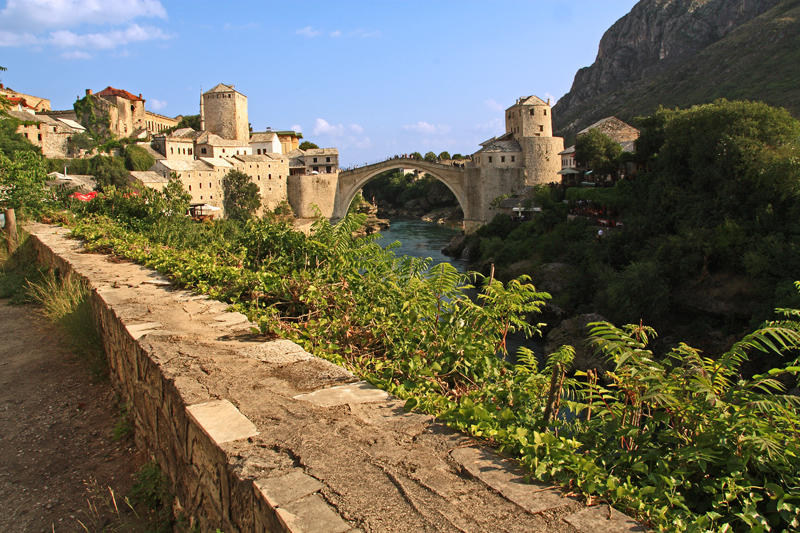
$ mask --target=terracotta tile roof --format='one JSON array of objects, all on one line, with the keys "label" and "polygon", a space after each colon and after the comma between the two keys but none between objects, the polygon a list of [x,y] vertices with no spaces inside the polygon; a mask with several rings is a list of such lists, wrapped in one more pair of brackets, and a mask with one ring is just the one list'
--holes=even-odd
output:
[{"label": "terracotta tile roof", "polygon": [[124,98],[133,101],[144,101],[144,99],[140,97],[134,95],[127,91],[122,89],[117,89],[110,86],[101,91],[95,94],[101,96],[116,96]]}]

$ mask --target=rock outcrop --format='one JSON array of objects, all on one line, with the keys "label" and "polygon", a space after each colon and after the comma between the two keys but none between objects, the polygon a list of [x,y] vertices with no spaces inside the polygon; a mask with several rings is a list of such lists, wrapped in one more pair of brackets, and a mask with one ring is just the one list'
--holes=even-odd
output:
[{"label": "rock outcrop", "polygon": [[[721,40],[742,25],[779,4],[782,0],[640,0],[630,12],[615,23],[602,37],[595,63],[578,71],[570,91],[560,99],[553,109],[555,128],[559,135],[571,135],[598,118],[587,116],[586,111],[601,97],[660,75],[680,65],[713,44]],[[612,114],[608,108],[599,113]]]}]

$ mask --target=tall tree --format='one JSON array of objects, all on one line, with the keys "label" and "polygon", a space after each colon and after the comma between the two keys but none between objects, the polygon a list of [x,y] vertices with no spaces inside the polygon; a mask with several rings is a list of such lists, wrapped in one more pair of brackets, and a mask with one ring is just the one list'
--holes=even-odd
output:
[{"label": "tall tree", "polygon": [[250,176],[240,171],[232,170],[225,175],[223,179],[224,207],[226,212],[226,216],[231,219],[244,221],[250,219],[261,205],[261,200],[259,188],[256,184],[252,182]]},{"label": "tall tree", "polygon": [[299,145],[299,149],[303,150],[314,149],[318,149],[319,147],[315,143],[308,141],[304,141]]}]

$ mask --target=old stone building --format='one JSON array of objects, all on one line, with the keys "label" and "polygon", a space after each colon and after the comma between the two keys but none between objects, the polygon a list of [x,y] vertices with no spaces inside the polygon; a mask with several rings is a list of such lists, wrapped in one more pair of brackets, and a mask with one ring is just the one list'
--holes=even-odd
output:
[{"label": "old stone building", "polygon": [[[613,140],[620,144],[623,152],[635,152],[635,142],[640,134],[640,130],[611,115],[590,125],[577,133],[577,138],[593,130],[599,131]],[[586,169],[579,166],[576,160],[576,146],[572,145],[559,153],[561,160],[561,169],[559,173],[562,177],[561,182],[566,185],[571,186],[577,185],[584,181],[597,182],[611,182],[611,176],[589,176],[585,174]],[[635,170],[635,166],[631,163],[624,166],[621,170],[620,176],[624,177]]]},{"label": "old stone building", "polygon": [[5,87],[4,84],[0,83],[0,95],[10,100],[13,99],[21,99],[25,101],[26,105],[30,107],[35,112],[49,111],[51,108],[51,103],[49,99],[18,92],[8,87]]},{"label": "old stone building", "polygon": [[20,121],[17,132],[34,145],[40,148],[44,156],[52,158],[61,158],[72,155],[69,139],[72,135],[83,132],[82,126],[70,121],[58,119],[45,114],[35,114],[32,108],[18,104],[15,108],[7,111],[8,115]]},{"label": "old stone building", "polygon": [[224,139],[231,140],[236,140],[244,144],[249,144],[250,139],[247,104],[247,97],[235,90],[233,85],[227,85],[220,83],[213,88],[202,94],[200,110],[201,131],[212,133]]},{"label": "old stone building", "polygon": [[250,136],[250,146],[253,154],[260,155],[262,154],[275,153],[281,154],[289,152],[283,152],[280,139],[277,133],[269,130],[262,132],[253,132]]}]

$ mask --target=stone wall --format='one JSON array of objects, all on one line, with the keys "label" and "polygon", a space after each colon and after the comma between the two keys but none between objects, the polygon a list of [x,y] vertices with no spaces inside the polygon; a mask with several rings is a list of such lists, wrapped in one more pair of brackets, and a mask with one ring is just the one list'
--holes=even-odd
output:
[{"label": "stone wall", "polygon": [[105,255],[86,253],[80,242],[67,238],[68,229],[33,224],[28,228],[40,262],[64,276],[77,276],[91,287],[91,301],[109,361],[111,382],[130,406],[137,445],[158,462],[173,488],[176,506],[192,518],[190,526],[200,531],[250,532],[273,531],[344,533],[360,531],[405,532],[483,531],[576,533],[644,531],[635,522],[605,505],[588,507],[551,486],[524,483],[520,469],[471,439],[440,425],[433,417],[404,411],[403,402],[361,381],[344,369],[312,356],[290,341],[254,336],[246,316],[226,311],[226,305],[178,288],[157,273],[133,263],[110,261]]},{"label": "stone wall", "polygon": [[288,177],[288,200],[297,218],[313,218],[317,216],[314,208],[315,204],[323,217],[329,218],[333,216],[337,185],[339,173],[321,174],[293,175]]}]

